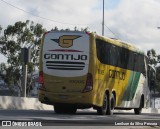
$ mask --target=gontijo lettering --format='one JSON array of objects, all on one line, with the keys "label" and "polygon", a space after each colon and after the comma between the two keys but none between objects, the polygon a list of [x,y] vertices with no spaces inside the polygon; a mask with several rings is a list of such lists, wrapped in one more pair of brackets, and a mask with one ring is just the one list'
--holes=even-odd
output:
[{"label": "gontijo lettering", "polygon": [[112,70],[110,68],[109,73],[109,78],[113,78],[121,80],[125,80],[125,73],[120,71]]},{"label": "gontijo lettering", "polygon": [[44,54],[44,59],[48,59],[61,60],[87,60],[87,55],[81,55],[67,54],[46,54],[48,53]]}]

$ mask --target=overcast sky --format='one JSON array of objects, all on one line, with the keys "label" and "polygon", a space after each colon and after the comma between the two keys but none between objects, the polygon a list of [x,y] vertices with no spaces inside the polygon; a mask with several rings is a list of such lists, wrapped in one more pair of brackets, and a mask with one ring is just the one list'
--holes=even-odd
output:
[{"label": "overcast sky", "polygon": [[[89,27],[89,30],[95,32],[100,35],[102,34],[102,4],[103,0],[0,0],[0,25],[5,29],[8,25],[13,24],[18,21],[32,20],[37,23],[37,22],[41,24],[48,30],[56,26],[61,29],[72,28],[72,29],[76,26],[79,28]],[[155,49],[158,54],[160,54],[160,29],[157,29],[158,26],[160,26],[160,0],[105,0],[105,31],[104,33],[106,37],[111,37],[118,38],[122,40],[133,44],[146,52],[148,50],[152,48]],[[1,54],[0,58],[0,62],[6,62],[6,60]]]}]

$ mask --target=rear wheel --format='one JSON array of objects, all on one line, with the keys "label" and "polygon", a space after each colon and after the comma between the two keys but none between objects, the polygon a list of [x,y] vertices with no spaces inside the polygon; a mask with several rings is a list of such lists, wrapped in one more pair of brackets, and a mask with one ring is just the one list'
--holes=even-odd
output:
[{"label": "rear wheel", "polygon": [[61,105],[54,105],[54,109],[55,113],[60,114],[64,112],[64,107],[63,109]]},{"label": "rear wheel", "polygon": [[108,109],[108,99],[109,101],[108,95],[105,94],[104,96],[103,103],[102,107],[98,107],[97,109],[97,113],[100,115],[105,115]]},{"label": "rear wheel", "polygon": [[113,93],[112,94],[111,99],[109,98],[109,94],[105,94],[104,97],[103,103],[102,107],[98,107],[97,109],[97,113],[100,115],[112,115],[114,110],[115,104],[115,97]]},{"label": "rear wheel", "polygon": [[108,109],[106,113],[108,115],[112,115],[114,111],[116,101],[115,103],[115,97],[113,93],[112,92],[111,98],[108,105]]},{"label": "rear wheel", "polygon": [[77,108],[73,106],[67,105],[62,105],[64,104],[60,105],[55,105],[54,107],[54,111],[59,114],[64,113],[71,114],[75,114],[77,110]]},{"label": "rear wheel", "polygon": [[98,107],[97,109],[97,113],[100,115],[105,115],[107,110],[108,104],[108,100],[107,102],[108,99],[106,93],[104,96],[103,103],[102,107]]},{"label": "rear wheel", "polygon": [[64,113],[71,114],[75,114],[77,110],[77,108],[73,106],[66,106],[65,109]]}]

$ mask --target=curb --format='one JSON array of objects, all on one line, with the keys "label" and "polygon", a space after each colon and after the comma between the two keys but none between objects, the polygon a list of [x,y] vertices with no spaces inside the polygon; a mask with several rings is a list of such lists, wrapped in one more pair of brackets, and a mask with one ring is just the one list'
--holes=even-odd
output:
[{"label": "curb", "polygon": [[[11,110],[15,109],[16,110],[54,110],[52,105],[50,105],[42,104],[38,99],[38,98],[21,97],[20,97],[4,96],[0,96],[0,109]],[[142,111],[142,113],[160,113],[160,109],[154,108],[143,108]],[[117,112],[130,112],[128,113],[134,112],[133,108],[132,110],[114,110]],[[96,111],[91,108],[89,109],[85,109],[88,111]]]},{"label": "curb", "polygon": [[28,109],[33,110],[31,109],[36,110],[53,110],[53,106],[49,105],[43,104],[37,99],[39,98],[35,98],[19,97],[4,96],[0,96],[0,109],[23,109],[30,110]]}]

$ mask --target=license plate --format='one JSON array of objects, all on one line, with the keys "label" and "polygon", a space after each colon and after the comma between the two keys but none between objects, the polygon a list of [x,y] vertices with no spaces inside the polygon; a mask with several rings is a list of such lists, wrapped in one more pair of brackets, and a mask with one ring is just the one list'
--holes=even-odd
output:
[{"label": "license plate", "polygon": [[68,96],[66,95],[60,95],[59,97],[62,99],[68,99]]}]

